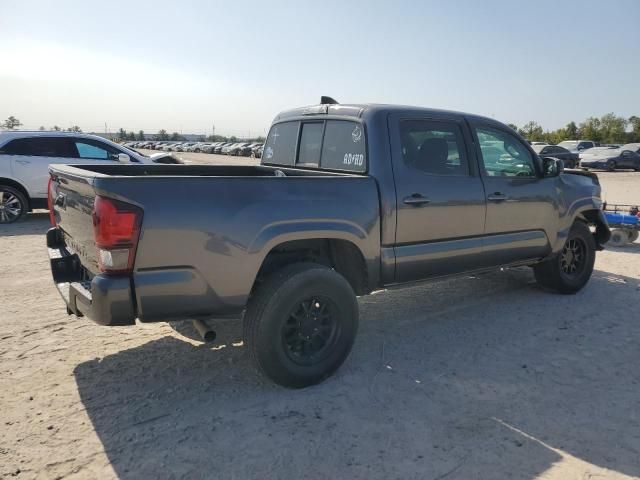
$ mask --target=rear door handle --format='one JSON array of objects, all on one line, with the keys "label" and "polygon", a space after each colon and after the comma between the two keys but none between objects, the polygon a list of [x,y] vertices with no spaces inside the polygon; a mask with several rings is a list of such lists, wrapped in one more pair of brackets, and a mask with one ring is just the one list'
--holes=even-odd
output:
[{"label": "rear door handle", "polygon": [[508,200],[508,196],[503,194],[499,192],[496,192],[493,194],[488,195],[487,200],[495,202],[505,201]]},{"label": "rear door handle", "polygon": [[430,199],[421,195],[422,194],[415,193],[409,196],[408,196],[403,199],[403,203],[409,205],[419,206],[427,204],[430,202]]}]

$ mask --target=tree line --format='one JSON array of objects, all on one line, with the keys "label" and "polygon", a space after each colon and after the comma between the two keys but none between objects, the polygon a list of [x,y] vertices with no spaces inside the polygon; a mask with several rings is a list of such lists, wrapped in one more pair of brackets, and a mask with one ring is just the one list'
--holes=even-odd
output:
[{"label": "tree line", "polygon": [[[553,131],[544,130],[542,126],[535,121],[531,121],[520,127],[514,124],[508,125],[529,141],[542,141],[553,144],[566,140],[586,139],[605,144],[640,143],[640,117],[635,115],[628,118],[609,113],[599,117],[590,117],[577,125],[574,121],[569,122],[566,126]],[[184,141],[185,137],[177,132],[168,133],[166,129],[161,129],[154,135],[150,136],[152,140],[165,141]],[[128,132],[121,128],[117,134],[118,140],[136,140],[140,141],[148,139],[143,130],[139,130],[137,134],[132,131]],[[198,140],[216,142],[235,142],[239,140],[236,136],[208,135],[202,135]],[[9,116],[0,126],[0,127],[11,130],[24,125],[14,116]],[[77,125],[64,129],[55,125],[48,130],[59,131],[83,132]],[[257,142],[264,141],[264,137],[259,137],[244,140]],[[47,130],[42,125],[39,130]]]},{"label": "tree line", "polygon": [[557,144],[565,140],[587,139],[604,144],[615,144],[636,143],[640,142],[640,117],[632,116],[628,118],[617,116],[613,113],[609,113],[600,117],[590,117],[579,124],[571,121],[564,127],[553,131],[545,130],[536,121],[531,121],[521,127],[512,124],[508,125],[529,141],[542,141],[552,144]]}]

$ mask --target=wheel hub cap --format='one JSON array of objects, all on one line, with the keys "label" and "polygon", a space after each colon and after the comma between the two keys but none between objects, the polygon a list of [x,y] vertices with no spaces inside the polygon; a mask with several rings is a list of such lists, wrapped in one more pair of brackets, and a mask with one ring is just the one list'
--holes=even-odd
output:
[{"label": "wheel hub cap", "polygon": [[581,239],[569,239],[563,249],[560,259],[562,271],[567,275],[575,275],[580,272],[585,263],[586,248]]},{"label": "wheel hub cap", "polygon": [[301,302],[294,308],[282,329],[282,338],[285,350],[290,359],[299,364],[308,365],[315,363],[325,357],[334,342],[337,328],[337,323],[331,301],[318,298],[311,298]]},{"label": "wheel hub cap", "polygon": [[22,208],[20,202],[16,196],[9,192],[4,191],[0,191],[0,223],[4,223],[9,222],[14,220],[21,215]]}]

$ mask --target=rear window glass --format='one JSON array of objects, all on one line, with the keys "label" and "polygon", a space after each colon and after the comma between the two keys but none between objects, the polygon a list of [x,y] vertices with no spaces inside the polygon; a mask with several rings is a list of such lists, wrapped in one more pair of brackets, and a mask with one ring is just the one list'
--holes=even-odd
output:
[{"label": "rear window glass", "polygon": [[265,162],[283,165],[294,165],[296,153],[298,134],[298,122],[290,122],[274,125],[270,131],[264,149],[263,157]]},{"label": "rear window glass", "polygon": [[347,170],[361,172],[366,171],[366,152],[363,128],[360,124],[350,121],[330,120],[326,122],[321,162],[321,167],[329,169]]},{"label": "rear window glass", "polygon": [[[362,125],[356,122],[348,120],[326,120],[328,121],[287,122],[274,125],[269,133],[264,147],[263,162],[282,165],[318,166],[327,169],[360,172],[366,172],[366,143]],[[298,134],[300,130],[300,144],[298,149]]]}]

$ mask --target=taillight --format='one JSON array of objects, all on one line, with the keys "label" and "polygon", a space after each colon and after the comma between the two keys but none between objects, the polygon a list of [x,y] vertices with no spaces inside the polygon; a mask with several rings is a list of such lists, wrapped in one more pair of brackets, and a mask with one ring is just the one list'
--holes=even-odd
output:
[{"label": "taillight", "polygon": [[47,194],[47,202],[49,213],[49,217],[51,225],[55,227],[56,223],[54,209],[54,193],[52,189],[53,187],[52,177],[50,176],[48,181]]},{"label": "taillight", "polygon": [[97,249],[98,263],[100,270],[106,273],[130,273],[133,267],[142,218],[142,210],[134,205],[104,197],[96,196],[92,215],[93,221],[94,238]]}]

